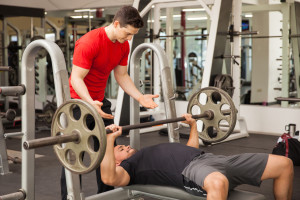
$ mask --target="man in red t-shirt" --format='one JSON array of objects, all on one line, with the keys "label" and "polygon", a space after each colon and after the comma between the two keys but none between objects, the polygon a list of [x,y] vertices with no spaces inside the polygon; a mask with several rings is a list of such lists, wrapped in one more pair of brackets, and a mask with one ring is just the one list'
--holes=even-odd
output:
[{"label": "man in red t-shirt", "polygon": [[107,81],[111,71],[114,70],[115,79],[125,92],[139,102],[143,106],[147,108],[154,108],[158,105],[151,99],[159,96],[157,95],[142,95],[135,86],[127,72],[127,68],[129,49],[128,40],[131,40],[134,34],[138,33],[139,29],[143,26],[143,22],[137,10],[129,5],[121,8],[115,16],[112,24],[106,27],[99,28],[91,31],[79,39],[76,43],[73,58],[73,63],[72,72],[69,80],[71,93],[71,98],[80,98],[90,103],[96,108],[103,118],[110,119],[114,118],[111,114],[105,113],[101,110],[101,108]]},{"label": "man in red t-shirt", "polygon": [[[143,21],[138,12],[133,6],[124,6],[115,14],[112,24],[106,27],[102,27],[91,31],[84,35],[76,42],[73,57],[73,65],[71,75],[69,79],[70,90],[72,98],[81,99],[93,105],[100,114],[101,115],[106,126],[114,123],[112,113],[110,108],[111,104],[104,96],[107,80],[112,70],[114,70],[115,79],[125,92],[139,102],[144,107],[152,109],[158,105],[152,100],[160,95],[141,94],[134,84],[127,72],[128,56],[130,51],[128,40],[132,39],[133,35],[137,34],[139,30],[143,25]],[[100,175],[100,167],[96,170],[98,189],[98,193],[113,189],[113,188],[102,183]],[[65,200],[67,196],[65,176],[64,169],[61,177],[62,195],[62,199]],[[93,119],[87,119],[87,127],[93,127],[94,125]],[[73,111],[74,117],[80,117],[80,110]],[[97,149],[99,144],[95,144],[95,149]]]}]

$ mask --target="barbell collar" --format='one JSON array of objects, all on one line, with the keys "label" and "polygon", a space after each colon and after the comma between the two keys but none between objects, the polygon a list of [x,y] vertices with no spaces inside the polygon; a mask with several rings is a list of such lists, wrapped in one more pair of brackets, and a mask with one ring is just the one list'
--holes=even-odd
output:
[{"label": "barbell collar", "polygon": [[24,149],[28,150],[31,149],[43,147],[47,146],[60,144],[70,142],[79,142],[80,138],[79,134],[77,133],[71,133],[71,134],[55,136],[41,138],[28,141],[25,141],[23,144]]}]

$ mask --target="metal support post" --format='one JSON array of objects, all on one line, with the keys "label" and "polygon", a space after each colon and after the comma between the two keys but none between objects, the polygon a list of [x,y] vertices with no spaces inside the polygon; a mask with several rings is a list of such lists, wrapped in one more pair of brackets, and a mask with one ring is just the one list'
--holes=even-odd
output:
[{"label": "metal support post", "polygon": [[[282,97],[289,97],[289,80],[290,64],[290,60],[289,41],[289,28],[290,4],[288,3],[282,3],[282,13],[283,17],[282,22]],[[282,101],[281,104],[282,107],[288,107],[288,101]]]},{"label": "metal support post", "polygon": [[[17,35],[17,45],[20,47],[21,47],[22,43],[22,38],[20,29],[17,28],[17,27],[10,23],[8,23],[6,24],[15,31]],[[17,69],[18,71],[18,80],[21,80],[21,60],[22,50],[21,48],[18,48],[17,53],[18,51],[18,64],[19,68]]]},{"label": "metal support post", "polygon": [[[42,47],[46,49],[50,55],[52,61],[53,73],[57,102],[57,107],[70,98],[70,92],[68,80],[68,73],[66,69],[65,59],[61,50],[55,43],[45,40],[37,40],[30,43],[24,51],[22,59],[22,78],[21,82],[26,86],[26,93],[22,97],[22,133],[24,133],[21,144],[26,141],[34,139],[35,135],[35,98],[34,100],[35,89],[34,64],[37,53]],[[34,150],[25,150],[22,144],[22,188],[26,193],[26,199],[30,200],[34,200],[35,195],[34,194],[34,171],[35,169],[34,164],[35,162],[34,157],[35,153]],[[79,176],[68,172],[66,176],[69,199],[76,200],[81,200]]]},{"label": "metal support post", "polygon": [[[299,98],[300,98],[300,77],[299,79],[300,71],[300,53],[299,55],[300,47],[300,38],[298,37],[291,37],[292,48],[294,63],[295,75],[296,83],[296,89],[297,93],[296,97]],[[300,3],[298,2],[293,2],[295,3],[291,5],[291,21],[290,25],[291,31],[291,35],[295,35],[300,34],[300,14],[295,11],[300,9]]]},{"label": "metal support post", "polygon": [[[3,45],[4,43],[3,56],[4,60],[3,62],[4,66],[8,66],[8,51],[7,46],[8,48],[9,43],[8,28],[7,30],[8,23],[6,18],[4,18],[3,21]],[[9,86],[9,79],[8,72],[6,72],[2,75],[4,75],[4,84],[5,86]],[[7,110],[9,109],[9,99],[8,97],[4,97],[5,102],[4,105],[4,109]]]},{"label": "metal support post", "polygon": [[68,34],[69,30],[68,25],[69,25],[69,21],[68,19],[70,18],[66,17],[64,18],[65,22],[65,35],[66,51],[66,63],[67,71],[72,68],[71,58],[70,49],[70,43],[69,32]]},{"label": "metal support post", "polygon": [[[238,110],[237,115],[237,117],[239,125],[240,130],[239,133],[233,134],[232,133],[226,141],[233,139],[236,139],[244,137],[248,137],[249,135],[247,128],[246,122],[244,118],[240,116],[240,99],[241,87],[240,83],[241,75],[241,35],[236,35],[234,36],[233,37],[233,42],[231,52],[233,52],[230,54],[236,56],[235,61],[231,58],[231,74],[234,81],[233,80],[234,93],[232,98],[236,108]],[[242,8],[242,0],[233,0],[232,7],[232,21],[234,26],[233,29],[234,32],[241,32],[241,24],[242,18],[241,20]]]},{"label": "metal support post", "polygon": [[[154,92],[152,93],[156,94],[160,94],[161,92],[161,75],[159,71],[159,63],[158,58],[156,54],[153,54],[153,63],[152,67],[154,68],[153,72]],[[154,17],[153,30],[153,34],[155,35],[159,35],[160,27],[161,29],[160,22],[160,8],[157,6],[155,6],[154,9]],[[153,100],[159,105],[157,109],[156,107],[155,110],[158,110],[161,104],[161,94],[160,97]],[[157,38],[153,40],[154,45],[155,44],[160,45],[160,40],[161,39]]]},{"label": "metal support post", "polygon": [[[168,61],[164,52],[164,51],[159,44],[144,43],[140,45],[133,51],[130,63],[131,78],[135,84],[135,85],[139,84],[139,76],[140,62],[140,58],[143,52],[148,48],[152,49],[157,57],[159,64],[156,66],[160,67],[160,73],[164,81],[162,82],[163,88],[163,95],[165,107],[166,118],[175,118],[176,116],[175,102],[173,97],[174,95],[172,84],[170,68],[168,64]],[[130,98],[130,105],[133,110],[130,114],[130,124],[139,124],[139,113],[138,104],[134,99]],[[169,142],[179,142],[178,123],[171,123],[173,124],[168,124]],[[140,149],[140,137],[138,128],[130,131],[130,143],[133,148]]]},{"label": "metal support post", "polygon": [[[233,59],[231,59],[231,74],[234,81],[233,82],[234,92],[233,97],[232,97],[236,108],[238,111],[238,116],[240,112],[240,87],[241,71],[241,36],[239,35],[235,35],[237,36],[233,36],[233,40],[232,44],[231,55],[232,55],[236,56],[235,61],[236,61],[235,63]],[[242,4],[241,0],[233,0],[232,7],[232,21],[234,26],[233,31],[236,32],[240,32],[241,30],[241,10]]]},{"label": "metal support post", "polygon": [[4,136],[4,130],[1,116],[0,118],[0,175],[5,175],[10,173],[9,168],[8,162],[7,151],[6,142]]},{"label": "metal support post", "polygon": [[204,66],[203,77],[201,86],[202,88],[210,86],[209,85],[212,68],[214,56],[214,49],[215,49],[217,33],[220,14],[221,5],[221,1],[217,0],[219,1],[215,1],[213,8],[212,7],[211,23],[207,48],[207,53],[206,60]]},{"label": "metal support post", "polygon": [[[170,67],[173,83],[173,88],[176,88],[176,83],[174,67],[173,58],[174,57],[173,52],[173,38],[169,37],[167,37],[166,40],[166,53]],[[173,19],[173,8],[166,8],[166,35],[173,35],[174,33],[173,28],[174,30]]]}]

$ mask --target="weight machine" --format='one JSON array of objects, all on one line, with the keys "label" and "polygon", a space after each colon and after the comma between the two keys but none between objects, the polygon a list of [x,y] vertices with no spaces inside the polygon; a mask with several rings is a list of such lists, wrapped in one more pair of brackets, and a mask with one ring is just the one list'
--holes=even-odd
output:
[{"label": "weight machine", "polygon": [[[233,75],[233,87],[235,91],[232,97],[239,112],[240,102],[240,76],[241,72],[239,64],[240,62],[240,51],[241,35],[240,31],[241,21],[241,8],[242,4],[241,0],[211,1],[194,1],[162,0],[152,1],[146,5],[144,9],[140,13],[143,17],[155,4],[154,11],[154,21],[153,34],[157,36],[159,35],[160,27],[160,10],[163,8],[170,8],[186,6],[198,6],[200,5],[205,9],[211,20],[210,26],[206,60],[201,85],[200,83],[195,86],[192,92],[193,94],[200,89],[198,88],[203,88],[214,85],[214,78],[218,75],[223,73],[222,68],[224,59],[226,60],[230,59],[231,66],[227,66],[226,72]],[[171,74],[174,70],[171,63],[169,63],[171,73],[167,76],[163,76],[159,68],[160,61],[158,59],[157,54],[155,54],[153,63],[154,69],[154,94],[159,94],[165,90],[169,90],[168,88],[164,88],[161,83],[165,82],[169,78],[174,79],[174,75]],[[230,135],[225,141],[236,139],[249,136],[246,123],[243,117],[239,115],[237,119],[239,128],[239,132]],[[160,115],[159,116],[164,118],[165,112],[163,109],[165,102],[163,104],[161,99],[163,95],[159,95],[161,97],[153,100],[160,106],[152,111],[147,111],[147,113]],[[119,96],[123,95],[124,91],[120,88],[119,90],[115,115],[116,117],[116,124],[119,124],[120,108],[123,102]],[[167,40],[166,45],[167,56],[169,59],[173,57],[173,52],[170,48],[172,45],[172,40]],[[231,55],[224,55],[226,43],[229,34],[231,41]],[[140,132],[148,132],[158,130],[165,126],[159,127],[152,127]],[[152,43],[159,45],[160,43],[159,37],[155,37]],[[168,128],[169,133],[177,135],[179,133],[172,133],[179,130],[174,130]],[[167,24],[172,24],[172,17],[167,18]],[[130,109],[137,110],[140,108],[136,105]],[[233,24],[231,31],[229,28],[229,21]],[[133,5],[138,5],[140,0],[136,0]],[[139,69],[136,69],[133,73],[138,73]],[[174,82],[170,81],[170,86],[172,86]],[[135,82],[136,86],[138,87],[139,83]],[[213,5],[211,9],[208,7]],[[167,111],[169,108],[165,108]],[[136,115],[136,121],[138,118]]]},{"label": "weight machine", "polygon": [[[67,79],[68,75],[62,53],[59,47],[55,43],[44,40],[37,40],[28,45],[24,52],[22,60],[22,83],[26,88],[26,92],[22,97],[22,141],[24,144],[28,141],[33,140],[35,136],[35,119],[34,98],[33,98],[35,82],[34,75],[34,61],[38,51],[43,47],[48,51],[51,57],[53,65],[53,70],[55,81],[55,86],[57,97],[57,102],[58,106],[62,105],[66,101],[70,100],[69,85]],[[137,185],[120,188],[115,190],[92,196],[85,198],[83,193],[80,192],[79,176],[66,169],[66,174],[69,198],[76,200],[91,199],[130,199],[138,196],[142,194],[154,197],[169,199],[204,199],[206,198],[192,196],[183,190],[169,187],[153,186],[141,186]],[[25,150],[23,145],[22,150],[22,189],[14,193],[6,195],[0,197],[4,200],[9,199],[18,199],[22,198],[30,200],[34,200],[34,150]],[[264,199],[265,196],[243,191],[236,190],[231,193],[229,200],[245,198],[243,199]],[[54,117],[60,121],[53,124],[59,123],[61,127],[67,122],[60,118],[58,113],[58,117]],[[232,112],[236,112],[234,108],[231,108]],[[96,111],[94,115],[99,115]],[[106,142],[102,138],[100,141]],[[71,111],[68,107],[67,112]],[[10,92],[16,92],[15,89]],[[101,129],[105,129],[103,125]],[[101,132],[106,136],[106,133]],[[100,151],[104,154],[103,150]]]},{"label": "weight machine", "polygon": [[[70,98],[68,79],[64,57],[59,47],[55,43],[44,40],[36,40],[29,44],[23,53],[21,73],[21,86],[17,86],[14,88],[2,88],[0,89],[8,95],[24,94],[21,98],[22,106],[22,129],[20,133],[12,133],[6,134],[6,137],[13,135],[22,135],[22,142],[35,138],[35,69],[34,71],[35,63],[35,58],[41,48],[46,49],[49,53],[52,60],[53,72],[55,83],[55,88],[57,96],[57,104],[59,105]],[[3,196],[2,199],[20,199],[21,197],[25,199],[34,200],[34,171],[35,155],[34,150],[26,151],[25,152],[22,147],[22,171],[21,190],[13,194],[7,196]]]},{"label": "weight machine", "polygon": [[[2,118],[4,118],[8,121],[12,121],[15,119],[16,113],[14,110],[10,109],[9,109],[5,112],[0,112],[0,175],[5,175],[10,173],[9,169],[9,165],[8,161],[10,157],[7,154],[7,150],[5,138],[6,140],[9,135],[8,135],[4,133],[3,121]],[[0,90],[0,94],[4,95],[5,97],[11,95],[16,96],[8,91],[10,87],[1,87]],[[3,71],[8,71],[12,69],[9,67],[0,67],[0,72]]]},{"label": "weight machine", "polygon": [[[11,17],[18,17],[22,16],[29,17],[35,17],[44,18],[45,14],[44,9],[36,8],[28,8],[24,7],[12,6],[0,5],[1,14],[0,15],[2,22],[3,27],[2,44],[3,49],[2,50],[2,60],[1,60],[4,66],[8,66],[8,50],[9,42],[8,27],[12,28],[15,32],[16,32],[18,41],[16,47],[17,45],[17,52],[18,56],[16,56],[17,61],[16,62],[18,66],[10,72],[10,76],[11,74],[12,76],[14,72],[16,77],[10,77],[15,79],[15,81],[20,80],[21,54],[22,46],[22,42],[23,42],[20,34],[20,30],[15,26],[12,24],[8,22],[8,18]],[[1,84],[2,86],[6,85],[6,86],[10,85],[9,82],[8,77],[8,73],[2,73],[1,76]],[[9,101],[12,101],[7,97],[4,98],[5,104],[6,111],[9,107]],[[31,30],[31,33],[33,33],[33,30]],[[16,85],[18,84],[16,81]]]},{"label": "weight machine", "polygon": [[[22,63],[22,82],[26,87],[26,93],[22,97],[22,117],[24,120],[22,124],[22,131],[23,135],[22,142],[34,139],[35,126],[34,123],[34,101],[33,97],[35,83],[33,71],[34,65],[34,61],[38,51],[43,47],[50,53],[53,65],[53,73],[55,80],[55,88],[57,96],[57,102],[58,106],[70,99],[68,79],[68,75],[63,55],[58,46],[51,42],[43,40],[38,40],[31,43],[24,52]],[[205,198],[193,196],[180,189],[158,186],[140,186],[138,185],[119,188],[111,191],[85,198],[83,193],[81,193],[78,175],[66,170],[66,175],[69,198],[76,200],[91,199],[89,200],[98,199],[130,199],[138,196],[142,194],[163,199],[205,199]],[[7,198],[14,196],[18,196],[26,194],[26,199],[34,200],[34,150],[25,151],[22,146],[22,160],[24,160],[24,164],[22,164],[22,189],[16,193],[8,195]],[[230,193],[229,199],[233,200],[234,199],[264,199],[264,195],[262,195],[236,190]],[[165,59],[161,54],[161,50],[154,45],[152,48],[156,48],[157,50],[158,63],[167,67]],[[170,83],[169,69],[165,68],[163,72],[168,79],[165,83]],[[139,58],[139,49],[137,48],[135,59],[135,63]],[[173,92],[169,91],[165,97],[166,97]],[[172,104],[168,106],[173,108]],[[146,47],[141,47],[142,49]],[[134,140],[130,142],[135,142]]]},{"label": "weight machine", "polygon": [[[275,60],[281,62],[281,65],[276,69],[281,71],[282,77],[278,79],[280,86],[272,89],[281,91],[281,97],[286,98],[291,97],[293,92],[295,97],[298,98],[300,97],[299,79],[300,69],[299,53],[300,45],[299,33],[300,31],[300,16],[298,11],[300,7],[300,3],[295,1],[289,2],[282,2],[279,4],[264,5],[256,6],[258,5],[246,6],[242,8],[243,12],[249,12],[253,13],[260,12],[272,12],[279,11],[282,15],[282,28],[281,30],[282,34],[278,35],[269,36],[269,35],[253,37],[251,38],[254,39],[259,40],[259,38],[267,38],[265,39],[274,38],[281,38],[281,57]],[[294,71],[295,91],[290,91],[291,77],[291,63],[293,63]],[[256,91],[256,90],[262,86],[256,84],[261,80],[257,79],[252,86],[252,90]],[[280,100],[281,107],[288,107],[289,101]],[[272,100],[278,97],[278,95],[273,93],[269,92]],[[274,67],[269,67],[271,72],[274,70]],[[294,62],[291,62],[291,51],[293,56],[292,58]],[[270,87],[266,89],[270,91]],[[258,93],[257,98],[260,96]],[[289,102],[295,102],[294,100]],[[260,71],[255,72],[259,73]]]}]

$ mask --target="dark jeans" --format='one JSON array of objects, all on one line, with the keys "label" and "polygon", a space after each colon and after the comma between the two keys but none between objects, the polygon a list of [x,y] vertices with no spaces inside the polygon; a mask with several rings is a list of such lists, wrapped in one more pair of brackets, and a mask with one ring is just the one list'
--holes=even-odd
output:
[{"label": "dark jeans", "polygon": [[[114,187],[110,186],[104,184],[101,179],[100,166],[96,169],[96,176],[97,184],[98,188],[97,193],[100,193],[114,189]],[[65,171],[63,166],[61,176],[61,192],[62,200],[67,200],[67,188],[66,184]],[[112,114],[111,109],[111,102],[105,98],[102,100],[103,105],[101,108],[103,112],[107,113]],[[103,119],[105,126],[107,126],[114,123],[114,120],[112,119]],[[79,118],[80,116],[80,110],[75,108],[73,111],[74,115],[74,118]],[[95,124],[94,120],[89,120],[87,117],[87,125],[89,128],[95,126]],[[94,149],[99,149],[99,144],[100,143],[96,142],[94,144]],[[81,182],[81,174],[80,176],[80,184]]]}]

